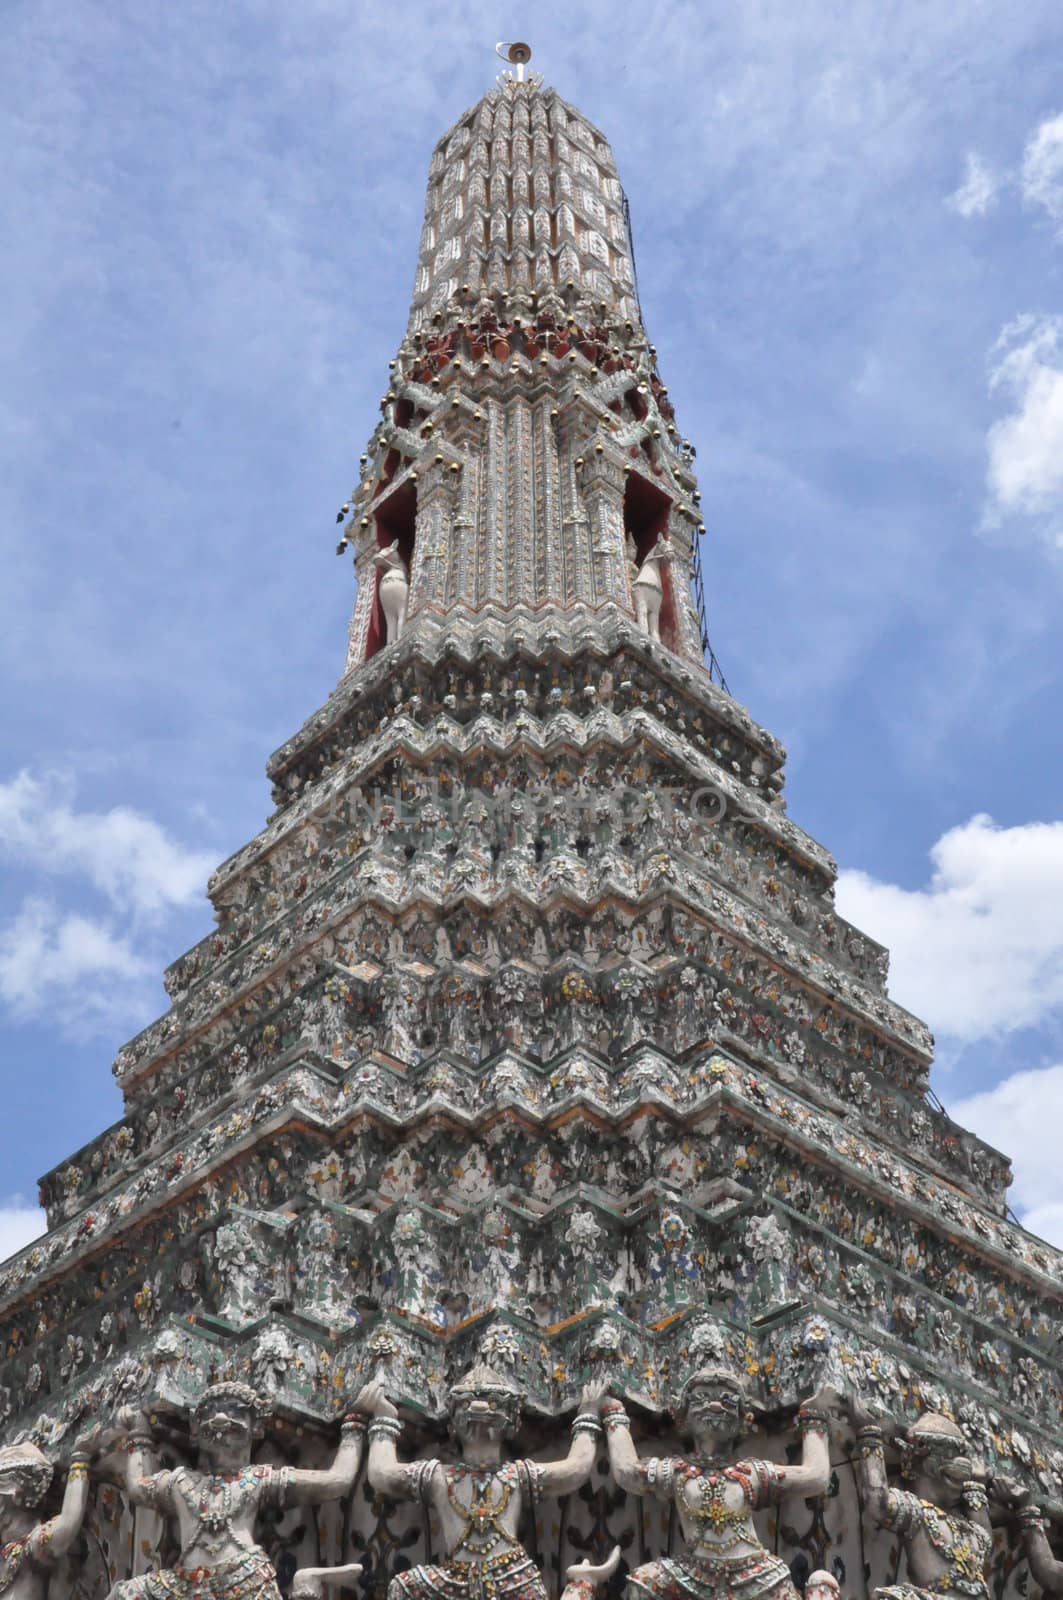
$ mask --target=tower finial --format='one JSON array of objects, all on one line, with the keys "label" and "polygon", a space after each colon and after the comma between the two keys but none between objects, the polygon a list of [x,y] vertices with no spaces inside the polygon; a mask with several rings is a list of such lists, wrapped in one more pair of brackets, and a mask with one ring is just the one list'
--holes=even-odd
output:
[{"label": "tower finial", "polygon": [[[496,54],[502,59],[516,66],[516,83],[524,83],[524,66],[530,61],[532,53],[531,47],[523,41],[509,42],[503,41],[496,44],[495,48]],[[513,75],[509,73],[502,73],[501,78],[513,82]]]}]

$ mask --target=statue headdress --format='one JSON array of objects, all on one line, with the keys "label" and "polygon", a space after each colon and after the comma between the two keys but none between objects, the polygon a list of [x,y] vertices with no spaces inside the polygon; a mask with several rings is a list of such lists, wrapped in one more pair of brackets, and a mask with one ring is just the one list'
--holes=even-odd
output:
[{"label": "statue headdress", "polygon": [[16,1476],[26,1484],[25,1500],[28,1505],[34,1505],[44,1496],[51,1482],[53,1471],[52,1463],[35,1444],[28,1440],[0,1448],[0,1477]]},{"label": "statue headdress", "polygon": [[269,1411],[269,1403],[261,1398],[250,1386],[238,1381],[224,1381],[213,1384],[204,1391],[194,1406],[191,1419],[193,1432],[197,1430],[206,1418],[219,1411],[228,1409],[249,1413],[257,1432]]},{"label": "statue headdress", "polygon": [[674,1411],[678,1418],[689,1417],[691,1394],[705,1384],[724,1385],[736,1392],[739,1398],[735,1422],[744,1435],[754,1423],[754,1415],[749,1406],[748,1383],[746,1375],[725,1360],[711,1359],[694,1370],[682,1385]]},{"label": "statue headdress", "polygon": [[707,1383],[725,1382],[733,1386],[745,1399],[748,1394],[748,1382],[746,1376],[735,1367],[723,1360],[709,1360],[694,1370],[685,1381],[680,1391],[679,1398],[680,1407],[684,1406],[691,1390]]},{"label": "statue headdress", "polygon": [[505,1418],[507,1435],[515,1432],[519,1424],[522,1408],[522,1397],[520,1392],[510,1380],[482,1361],[478,1361],[449,1389],[449,1402],[452,1410],[478,1397],[488,1398]]},{"label": "statue headdress", "polygon": [[920,1416],[908,1431],[902,1446],[902,1469],[909,1477],[924,1464],[932,1468],[967,1453],[969,1447],[962,1431],[954,1421],[941,1413],[927,1412]]}]

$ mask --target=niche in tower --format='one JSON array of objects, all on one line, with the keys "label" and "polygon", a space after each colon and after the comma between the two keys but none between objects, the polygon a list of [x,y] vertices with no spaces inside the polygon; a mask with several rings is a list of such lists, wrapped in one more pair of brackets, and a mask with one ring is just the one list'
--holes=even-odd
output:
[{"label": "niche in tower", "polygon": [[[667,532],[671,502],[666,494],[632,470],[626,475],[623,508],[625,543],[629,551],[634,543],[634,561],[639,568],[650,551]],[[677,645],[676,614],[670,563],[662,562],[659,568],[662,590],[661,610],[659,623],[661,642],[674,651]]]},{"label": "niche in tower", "polygon": [[[379,552],[397,544],[397,552],[405,564],[407,576],[412,575],[416,525],[417,499],[416,485],[408,479],[396,489],[381,505],[375,515],[376,547]],[[380,591],[386,568],[373,567],[374,596],[368,631],[365,660],[370,658],[387,643],[387,627]]]}]

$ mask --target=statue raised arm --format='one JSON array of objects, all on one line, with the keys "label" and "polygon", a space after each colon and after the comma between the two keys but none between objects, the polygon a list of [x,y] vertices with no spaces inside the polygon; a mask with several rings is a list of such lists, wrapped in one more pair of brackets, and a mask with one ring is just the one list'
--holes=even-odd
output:
[{"label": "statue raised arm", "polygon": [[1033,1500],[1029,1488],[1021,1483],[1000,1475],[994,1475],[990,1492],[995,1503],[1017,1520],[1021,1531],[1022,1542],[1032,1576],[1038,1587],[1049,1594],[1063,1594],[1063,1562],[1055,1557],[1047,1536],[1044,1517],[1039,1506]]},{"label": "statue raised arm", "polygon": [[319,1471],[251,1464],[251,1455],[266,1407],[253,1390],[240,1383],[219,1383],[206,1390],[192,1414],[192,1436],[199,1449],[199,1467],[180,1467],[172,1471],[155,1471],[153,1437],[147,1419],[139,1413],[123,1417],[129,1434],[127,1488],[132,1504],[147,1506],[177,1519],[181,1551],[178,1567],[121,1582],[112,1590],[110,1600],[195,1600],[208,1591],[213,1600],[280,1600],[275,1568],[255,1539],[255,1526],[260,1510],[292,1504],[318,1504],[341,1498],[352,1491],[360,1463],[364,1422],[354,1415],[344,1420],[340,1444],[331,1467]]},{"label": "statue raised arm", "polygon": [[899,1534],[905,1547],[909,1582],[876,1589],[875,1600],[988,1600],[986,1568],[992,1544],[986,1490],[973,1463],[962,1432],[950,1418],[934,1413],[924,1414],[908,1432],[904,1447],[905,1469],[913,1484],[912,1491],[889,1487],[883,1450],[883,1429],[858,1402],[848,1402],[856,1431],[859,1475],[862,1481],[865,1508],[871,1519]]},{"label": "statue raised arm", "polygon": [[54,1468],[41,1451],[29,1441],[0,1449],[0,1594],[7,1600],[46,1600],[51,1569],[72,1546],[81,1529],[88,1501],[88,1470],[98,1444],[100,1429],[96,1426],[77,1439],[72,1452],[62,1507],[54,1518],[43,1520],[37,1515],[37,1508],[50,1486]]},{"label": "statue raised arm", "polygon": [[436,1509],[446,1550],[441,1564],[419,1566],[395,1575],[388,1588],[388,1600],[473,1600],[487,1592],[498,1600],[520,1595],[520,1600],[547,1600],[542,1577],[517,1536],[522,1511],[533,1513],[540,1496],[562,1496],[580,1487],[590,1475],[601,1433],[598,1411],[604,1387],[586,1388],[579,1413],[572,1426],[572,1443],[567,1456],[550,1463],[503,1459],[503,1442],[516,1434],[522,1413],[519,1391],[488,1367],[478,1363],[450,1392],[451,1426],[461,1448],[462,1462],[453,1464],[434,1459],[404,1465],[397,1459],[396,1442],[402,1428],[396,1409],[378,1384],[364,1388],[356,1403],[374,1416],[369,1428],[369,1481],[380,1492],[394,1498],[415,1499]]},{"label": "statue raised arm", "polygon": [[679,1408],[696,1445],[691,1457],[638,1458],[622,1403],[611,1399],[602,1406],[613,1476],[620,1487],[638,1495],[651,1495],[675,1506],[687,1548],[679,1557],[665,1557],[637,1568],[628,1579],[629,1600],[683,1600],[798,1600],[787,1564],[763,1547],[751,1514],[791,1493],[810,1497],[825,1493],[829,1480],[827,1406],[830,1396],[814,1396],[797,1413],[803,1443],[801,1462],[792,1466],[742,1458],[736,1448],[752,1424],[744,1381],[728,1367],[714,1364],[697,1370],[683,1388]]}]

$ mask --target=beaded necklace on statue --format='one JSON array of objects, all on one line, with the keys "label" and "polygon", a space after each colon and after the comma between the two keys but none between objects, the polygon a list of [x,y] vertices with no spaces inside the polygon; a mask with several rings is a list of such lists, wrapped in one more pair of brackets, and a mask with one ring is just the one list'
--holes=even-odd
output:
[{"label": "beaded necklace on statue", "polygon": [[990,1533],[964,1516],[950,1513],[924,1499],[921,1503],[924,1513],[923,1526],[931,1545],[950,1563],[950,1571],[938,1581],[940,1587],[973,1585],[979,1595],[985,1591],[985,1562],[992,1537]]},{"label": "beaded necklace on statue", "polygon": [[[449,1505],[464,1525],[464,1531],[449,1553],[464,1549],[474,1555],[486,1552],[500,1539],[511,1546],[518,1542],[499,1522],[512,1496],[513,1482],[504,1467],[469,1466],[463,1463],[446,1469],[444,1476]],[[472,1498],[468,1508],[455,1498],[453,1490],[455,1483],[466,1479],[471,1481]],[[502,1477],[499,1493],[492,1499],[491,1494],[492,1484]]]},{"label": "beaded necklace on statue", "polygon": [[202,1476],[190,1500],[192,1510],[202,1531],[201,1541],[205,1549],[212,1555],[218,1553],[233,1535],[233,1518],[241,1511],[242,1496],[239,1491],[253,1481],[251,1470],[246,1469],[236,1474],[212,1474]]},{"label": "beaded necklace on statue", "polygon": [[696,1465],[683,1475],[697,1487],[699,1502],[692,1505],[684,1496],[686,1512],[699,1525],[704,1539],[711,1533],[713,1550],[717,1551],[729,1549],[750,1538],[748,1503],[736,1509],[727,1506],[725,1496],[728,1483],[734,1482],[740,1485],[748,1502],[750,1490],[748,1478],[735,1464],[718,1457],[701,1457]]},{"label": "beaded necklace on statue", "polygon": [[0,1596],[6,1594],[13,1585],[26,1561],[31,1558],[31,1551],[36,1534],[36,1555],[45,1559],[52,1536],[51,1524],[46,1523],[22,1536],[3,1545],[0,1549]]}]

